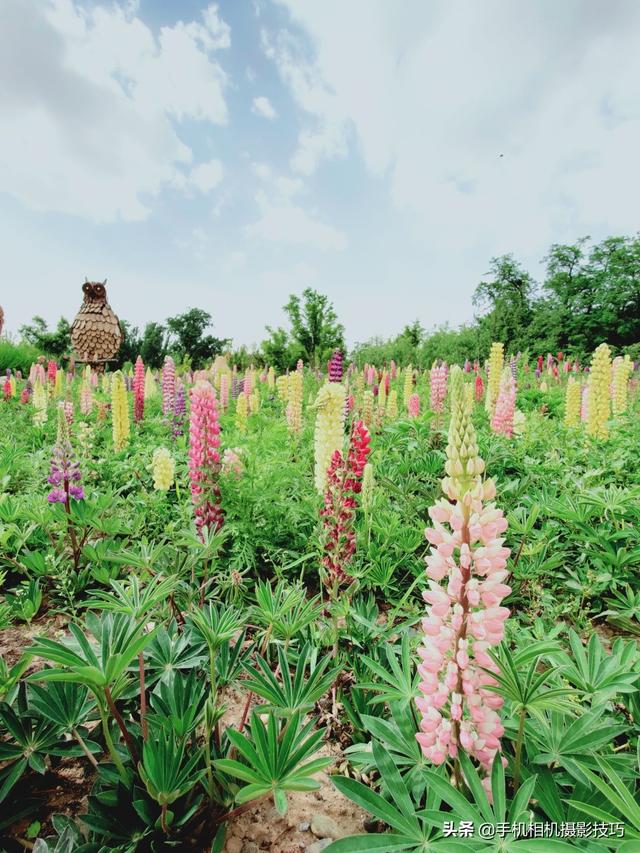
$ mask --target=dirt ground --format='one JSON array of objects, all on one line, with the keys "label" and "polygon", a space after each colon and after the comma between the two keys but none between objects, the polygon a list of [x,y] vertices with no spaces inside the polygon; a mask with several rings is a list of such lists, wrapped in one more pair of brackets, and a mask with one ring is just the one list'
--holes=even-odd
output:
[{"label": "dirt ground", "polygon": [[[338,737],[332,736],[332,740],[325,740],[318,754],[333,757],[333,764],[316,776],[321,786],[316,792],[293,792],[288,795],[289,809],[283,818],[269,801],[258,803],[228,825],[225,849],[228,853],[257,853],[262,850],[277,853],[298,853],[305,850],[316,853],[329,843],[329,839],[364,832],[363,820],[367,815],[341,795],[330,782],[329,775],[344,761]],[[85,811],[94,776],[93,768],[86,759],[54,759],[44,777],[34,773],[26,774],[18,784],[20,799],[33,801],[34,809],[29,815],[16,821],[9,833],[24,848],[29,849],[32,843],[27,840],[28,827],[36,820],[40,823],[40,837],[53,833],[51,818],[55,813],[76,817]],[[10,668],[36,635],[45,635],[60,638],[66,634],[66,618],[46,615],[28,625],[17,625],[0,632],[0,654]],[[247,693],[237,689],[222,691],[221,700],[226,705],[224,724],[237,726],[241,720]],[[39,659],[34,659],[26,672],[36,671],[43,665]]]}]

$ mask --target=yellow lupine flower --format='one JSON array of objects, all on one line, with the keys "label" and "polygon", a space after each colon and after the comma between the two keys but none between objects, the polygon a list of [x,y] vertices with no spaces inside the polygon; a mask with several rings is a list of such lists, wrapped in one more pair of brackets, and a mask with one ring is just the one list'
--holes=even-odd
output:
[{"label": "yellow lupine flower", "polygon": [[616,416],[627,412],[628,401],[628,381],[633,369],[633,365],[629,356],[625,354],[625,358],[617,357],[613,363],[613,376],[612,387],[613,385],[612,406],[613,412]]},{"label": "yellow lupine flower", "polygon": [[247,422],[249,411],[249,404],[246,396],[244,392],[242,392],[237,396],[235,419],[237,428],[239,432],[244,433],[247,431]]},{"label": "yellow lupine flower", "polygon": [[366,388],[363,393],[362,420],[368,428],[371,428],[373,419],[373,410],[374,402],[373,393],[370,388]]},{"label": "yellow lupine flower", "polygon": [[149,399],[158,395],[158,387],[151,368],[148,367],[145,372],[144,395],[145,400]]},{"label": "yellow lupine flower", "polygon": [[164,447],[159,447],[154,450],[152,462],[152,470],[154,481],[154,489],[160,491],[168,491],[172,486],[174,482],[175,470],[175,463],[168,449]]},{"label": "yellow lupine flower", "polygon": [[345,388],[341,383],[333,382],[327,382],[319,390],[313,406],[317,410],[315,430],[315,484],[318,491],[323,494],[326,483],[327,470],[335,450],[343,451],[344,433]]},{"label": "yellow lupine flower", "polygon": [[572,427],[577,426],[580,422],[581,392],[581,385],[572,377],[570,377],[566,388],[564,421],[565,425]]},{"label": "yellow lupine flower", "polygon": [[124,377],[121,371],[116,371],[113,375],[111,381],[112,432],[115,450],[120,450],[128,443],[130,432],[130,422],[128,397]]},{"label": "yellow lupine flower", "polygon": [[36,381],[34,387],[32,400],[34,408],[33,423],[37,426],[41,426],[48,421],[48,412],[47,408],[48,402],[46,389],[40,381]]},{"label": "yellow lupine flower", "polygon": [[413,369],[412,365],[408,365],[404,371],[404,378],[403,399],[405,407],[408,408],[409,401],[413,393]]},{"label": "yellow lupine flower", "polygon": [[465,391],[464,375],[461,368],[456,365],[451,368],[449,383],[450,391],[451,413],[446,451],[447,459],[445,466],[446,477],[442,481],[443,491],[451,500],[462,500],[465,495],[480,485],[484,464],[479,455],[476,433],[471,417],[472,408],[471,397]]},{"label": "yellow lupine flower", "polygon": [[610,402],[611,356],[609,346],[605,343],[601,343],[596,349],[593,356],[588,379],[589,396],[588,413],[586,428],[588,434],[594,438],[605,439],[609,436],[607,424],[610,414]]},{"label": "yellow lupine flower", "polygon": [[54,387],[54,398],[60,398],[64,393],[64,375],[63,370],[59,369],[56,374],[55,382]]},{"label": "yellow lupine flower", "polygon": [[368,514],[371,508],[373,500],[373,495],[375,487],[375,479],[373,466],[371,462],[367,462],[364,467],[363,472],[361,495],[361,503],[365,514]]},{"label": "yellow lupine flower", "polygon": [[260,409],[261,404],[261,400],[259,392],[256,386],[253,391],[249,399],[249,408],[251,413],[257,413]]},{"label": "yellow lupine flower", "polygon": [[287,424],[290,431],[296,434],[300,432],[302,424],[303,374],[296,370],[290,375],[288,385],[288,403],[286,412],[287,420]]},{"label": "yellow lupine flower", "polygon": [[268,387],[272,389],[275,387],[276,379],[274,367],[270,366],[267,373],[267,381]]},{"label": "yellow lupine flower", "polygon": [[286,403],[288,400],[289,375],[282,375],[277,377],[276,384],[277,392],[279,397],[281,401]]},{"label": "yellow lupine flower", "polygon": [[397,420],[398,415],[397,389],[391,389],[389,395],[387,405],[387,416],[389,420]]},{"label": "yellow lupine flower", "polygon": [[501,377],[504,364],[504,345],[500,342],[494,342],[491,347],[489,359],[489,371],[487,390],[485,401],[485,407],[488,412],[493,412],[499,393]]}]

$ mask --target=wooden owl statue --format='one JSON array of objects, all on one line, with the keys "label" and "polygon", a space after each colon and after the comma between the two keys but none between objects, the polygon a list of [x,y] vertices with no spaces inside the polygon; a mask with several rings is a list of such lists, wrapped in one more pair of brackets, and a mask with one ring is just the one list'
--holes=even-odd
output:
[{"label": "wooden owl statue", "polygon": [[84,300],[71,328],[71,341],[78,360],[90,365],[97,370],[103,370],[105,363],[113,359],[119,350],[123,337],[118,319],[106,299],[106,280],[102,283],[85,281],[83,286]]}]

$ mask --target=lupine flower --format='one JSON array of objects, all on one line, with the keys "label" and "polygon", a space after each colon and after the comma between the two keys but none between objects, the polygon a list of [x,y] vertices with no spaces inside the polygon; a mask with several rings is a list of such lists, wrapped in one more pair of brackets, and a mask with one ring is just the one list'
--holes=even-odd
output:
[{"label": "lupine flower", "polygon": [[282,375],[277,377],[276,384],[277,392],[279,397],[282,402],[286,403],[288,399],[289,377],[288,375]]},{"label": "lupine flower", "polygon": [[175,364],[171,356],[166,356],[162,372],[162,409],[163,415],[168,416],[173,412],[176,385],[175,374]]},{"label": "lupine flower", "polygon": [[335,349],[328,364],[328,377],[330,382],[341,382],[343,377],[343,354],[339,349]]},{"label": "lupine flower", "polygon": [[209,381],[200,381],[192,389],[190,395],[191,405],[189,439],[189,470],[192,498],[196,519],[196,526],[200,532],[205,527],[215,532],[223,523],[223,515],[220,503],[220,492],[218,482],[220,467],[220,456],[218,450],[220,443],[220,430],[215,392]]},{"label": "lupine flower", "polygon": [[249,404],[244,391],[237,397],[235,418],[236,427],[240,433],[245,433],[247,430],[249,408]]},{"label": "lupine flower", "polygon": [[253,391],[253,374],[251,370],[252,369],[248,369],[245,374],[243,386],[243,392],[248,401]]},{"label": "lupine flower", "polygon": [[568,382],[566,389],[564,423],[570,427],[577,426],[580,421],[581,397],[581,385],[571,377]]},{"label": "lupine flower", "polygon": [[611,358],[609,346],[605,343],[601,343],[596,349],[592,361],[588,379],[589,397],[588,415],[586,427],[587,434],[598,439],[607,439],[608,433],[607,421],[610,415],[610,397]]},{"label": "lupine flower", "polygon": [[37,426],[42,426],[48,420],[48,407],[47,392],[44,385],[39,381],[35,382],[33,394],[33,404],[34,408],[33,423]]},{"label": "lupine flower", "polygon": [[497,667],[487,651],[502,640],[508,609],[499,605],[511,589],[503,583],[507,577],[506,563],[509,553],[501,537],[507,526],[503,513],[492,504],[484,505],[495,496],[495,484],[490,480],[482,481],[483,463],[478,454],[476,435],[471,418],[471,400],[464,390],[462,370],[456,366],[451,373],[451,418],[445,468],[447,475],[441,484],[447,499],[440,499],[428,510],[434,526],[425,532],[432,547],[426,560],[429,589],[422,594],[428,606],[422,625],[425,636],[419,651],[420,696],[415,702],[422,716],[417,739],[426,758],[438,766],[464,750],[477,759],[488,773],[500,744],[503,728],[497,712],[504,700],[490,690],[496,681],[486,670],[497,673]]},{"label": "lupine flower", "polygon": [[302,426],[302,409],[303,387],[303,374],[295,370],[289,377],[288,386],[288,402],[286,410],[286,414],[287,424],[290,431],[295,434],[299,434]]},{"label": "lupine flower", "polygon": [[614,415],[619,415],[626,412],[628,404],[628,392],[629,378],[633,369],[633,365],[629,356],[625,354],[625,358],[617,357],[614,361],[612,367],[613,371],[612,388],[612,407]]},{"label": "lupine flower", "polygon": [[55,385],[58,370],[56,362],[53,360],[49,360],[47,367],[47,378],[49,382],[52,386]]},{"label": "lupine flower", "polygon": [[156,396],[158,392],[158,387],[153,372],[149,366],[145,371],[144,390],[144,395],[146,401]]},{"label": "lupine flower", "polygon": [[31,397],[32,393],[32,389],[31,385],[28,380],[21,393],[20,400],[21,404],[26,404],[30,402]]},{"label": "lupine flower", "polygon": [[59,398],[63,396],[64,392],[64,374],[62,370],[57,370],[54,383],[54,397]]},{"label": "lupine flower", "polygon": [[272,389],[275,388],[276,378],[275,371],[273,367],[274,366],[270,366],[267,372],[267,381],[268,387]]},{"label": "lupine flower", "polygon": [[355,421],[352,428],[348,454],[345,461],[339,449],[334,450],[326,476],[326,484],[323,509],[320,514],[323,520],[323,565],[327,573],[327,581],[331,587],[352,581],[347,570],[356,550],[356,537],[354,525],[356,506],[356,497],[361,491],[363,474],[370,449],[370,434],[362,421]]},{"label": "lupine flower", "polygon": [[227,372],[222,372],[219,377],[220,403],[222,409],[227,409],[229,402],[229,376]]},{"label": "lupine flower", "polygon": [[154,489],[160,491],[168,491],[172,486],[174,482],[175,470],[175,463],[168,449],[164,447],[159,447],[154,450],[152,461],[152,471],[154,482]]},{"label": "lupine flower", "polygon": [[134,406],[134,421],[139,422],[143,420],[144,416],[145,392],[145,369],[143,361],[140,355],[138,355],[135,364],[133,382]]},{"label": "lupine flower", "polygon": [[391,379],[395,380],[397,377],[397,366],[393,358],[390,362],[390,371]]},{"label": "lupine flower", "polygon": [[414,392],[409,399],[408,404],[408,416],[411,418],[415,418],[419,417],[420,413],[420,399],[418,394]]},{"label": "lupine flower", "polygon": [[173,416],[173,435],[174,439],[182,435],[183,435],[184,419],[186,413],[185,390],[183,384],[180,383],[175,394]]},{"label": "lupine flower", "polygon": [[4,382],[3,389],[3,393],[5,402],[9,401],[13,395],[13,391],[11,381],[8,375]]},{"label": "lupine flower", "polygon": [[68,399],[68,400],[59,403],[59,406],[62,410],[68,426],[72,426],[74,419],[74,408],[72,400]]},{"label": "lupine flower", "polygon": [[130,424],[128,398],[124,378],[121,371],[116,371],[113,375],[111,382],[111,395],[112,431],[114,447],[116,450],[120,450],[128,443],[130,432]]},{"label": "lupine flower", "polygon": [[226,448],[223,454],[221,465],[222,473],[228,476],[240,477],[244,471],[244,467],[242,459],[242,450],[239,448]]},{"label": "lupine flower", "polygon": [[476,402],[481,402],[484,392],[484,385],[481,374],[477,372],[475,379],[475,398]]},{"label": "lupine flower", "polygon": [[435,361],[430,373],[430,408],[435,413],[442,413],[444,410],[444,403],[447,391],[447,383],[448,369],[445,363],[438,364]]},{"label": "lupine flower", "polygon": [[498,397],[504,360],[503,344],[499,342],[494,342],[491,347],[489,360],[488,375],[488,383],[485,404],[487,411],[492,414]]},{"label": "lupine flower", "polygon": [[403,398],[405,406],[408,408],[409,402],[413,394],[413,369],[411,365],[408,365],[404,371],[404,379]]},{"label": "lupine flower", "polygon": [[363,393],[362,419],[367,427],[371,427],[373,422],[373,410],[374,398],[372,388],[366,388]]},{"label": "lupine flower", "polygon": [[398,415],[397,389],[392,389],[389,394],[388,398],[387,407],[387,417],[391,420],[397,420]]},{"label": "lupine flower", "polygon": [[257,413],[260,409],[261,404],[261,400],[259,392],[255,387],[248,401],[249,403],[249,409],[250,413]]},{"label": "lupine flower", "polygon": [[63,503],[69,509],[70,499],[79,500],[84,499],[84,493],[81,482],[82,478],[79,463],[73,451],[69,436],[68,427],[62,408],[58,409],[58,436],[52,454],[48,483],[54,488],[48,493],[47,500],[51,503]]},{"label": "lupine flower", "polygon": [[361,500],[363,509],[366,515],[370,512],[372,506],[375,487],[375,479],[373,466],[371,462],[367,462],[363,470],[362,481]]},{"label": "lupine flower", "polygon": [[513,434],[513,423],[515,410],[516,392],[516,387],[515,380],[509,368],[504,369],[498,396],[491,420],[491,428],[495,433],[504,435],[510,439]]},{"label": "lupine flower", "polygon": [[89,415],[93,407],[93,391],[91,385],[85,380],[84,380],[81,387],[79,404],[81,415]]},{"label": "lupine flower", "polygon": [[313,406],[317,412],[315,430],[315,482],[316,488],[320,493],[324,493],[328,468],[335,451],[342,449],[344,438],[344,410],[345,388],[341,383],[327,382],[319,390]]},{"label": "lupine flower", "polygon": [[296,370],[301,373],[303,373],[304,369],[304,364],[303,359],[299,358],[296,365]]},{"label": "lupine flower", "polygon": [[366,380],[368,385],[373,385],[376,379],[376,372],[375,367],[369,366],[367,369]]},{"label": "lupine flower", "polygon": [[38,380],[43,385],[45,385],[47,380],[43,365],[39,363],[32,363],[29,374],[29,381],[33,388]]}]

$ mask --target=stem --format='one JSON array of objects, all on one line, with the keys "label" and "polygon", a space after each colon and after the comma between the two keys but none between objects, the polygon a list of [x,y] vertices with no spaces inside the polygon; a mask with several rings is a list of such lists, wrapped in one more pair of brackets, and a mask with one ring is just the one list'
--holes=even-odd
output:
[{"label": "stem", "polygon": [[167,804],[163,804],[161,808],[161,826],[164,833],[166,834],[168,833],[168,829],[166,821],[167,809]]},{"label": "stem", "polygon": [[[458,650],[460,640],[466,639],[469,607],[466,590],[471,574],[471,566],[465,569],[462,565],[460,568],[462,576],[460,602],[463,613],[463,621],[454,641],[454,657]],[[455,719],[452,723],[452,739],[457,748],[457,754],[454,763],[454,786],[461,791],[462,783],[462,775],[459,760],[457,756],[463,748],[460,742],[460,721]],[[470,545],[469,519],[470,511],[469,506],[463,505],[463,525],[461,531],[461,539],[463,544]],[[462,683],[462,673],[459,668],[455,693],[463,694]]]},{"label": "stem", "polygon": [[107,704],[121,731],[122,735],[135,767],[137,768],[139,762],[139,758],[132,738],[126,727],[125,723],[113,700],[109,687],[105,687],[105,696]]},{"label": "stem", "polygon": [[120,776],[125,783],[127,782],[127,775],[123,764],[117,752],[111,735],[107,718],[105,713],[101,710],[100,712],[102,723],[104,737],[107,748]]},{"label": "stem", "polygon": [[143,740],[146,741],[148,737],[148,728],[146,718],[146,703],[145,680],[144,657],[142,652],[138,653],[139,671],[140,695],[140,718]]},{"label": "stem", "polygon": [[244,813],[271,796],[271,794],[266,794],[261,797],[250,801],[241,805],[235,809],[222,816],[219,820],[221,822],[230,820]]},{"label": "stem", "polygon": [[88,759],[95,769],[98,769],[98,763],[93,755],[88,748],[86,744],[75,727],[71,730],[73,735],[82,749],[85,755]]},{"label": "stem", "polygon": [[526,709],[522,708],[520,712],[518,729],[515,748],[514,772],[513,783],[513,793],[515,794],[519,788],[520,780],[521,763],[522,749],[524,737],[524,731],[526,715]]}]

